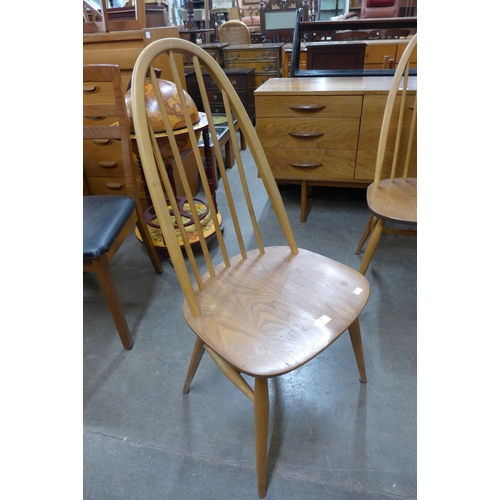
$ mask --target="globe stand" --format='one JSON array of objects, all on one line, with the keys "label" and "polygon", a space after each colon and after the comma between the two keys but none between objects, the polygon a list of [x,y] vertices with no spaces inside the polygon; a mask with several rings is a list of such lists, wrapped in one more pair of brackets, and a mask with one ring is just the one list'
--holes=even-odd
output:
[{"label": "globe stand", "polygon": [[[200,244],[200,237],[195,229],[194,216],[189,208],[187,197],[183,196],[177,196],[172,164],[168,161],[168,157],[164,158],[169,179],[176,197],[176,203],[179,209],[188,238],[190,245]],[[144,213],[150,234],[155,247],[163,249],[169,256],[150,196],[136,145],[134,143],[139,168],[148,206]],[[218,212],[215,190],[215,179],[212,155],[210,144],[210,135],[208,131],[208,122],[200,128],[203,138],[205,158],[205,170],[210,188],[212,198],[217,215],[218,222],[220,227],[222,221],[222,217]],[[206,240],[215,233],[215,225],[207,203],[200,199],[194,198],[195,206],[198,217],[202,226],[203,233],[202,237]],[[176,222],[174,220],[174,224],[178,237],[179,244],[182,248],[184,244]],[[192,153],[192,148],[183,151],[183,159]],[[135,233],[138,239],[143,242],[137,227]],[[173,210],[170,208],[170,216],[174,217]],[[204,113],[200,113],[202,119],[206,119]],[[166,203],[170,203],[168,199]]]}]

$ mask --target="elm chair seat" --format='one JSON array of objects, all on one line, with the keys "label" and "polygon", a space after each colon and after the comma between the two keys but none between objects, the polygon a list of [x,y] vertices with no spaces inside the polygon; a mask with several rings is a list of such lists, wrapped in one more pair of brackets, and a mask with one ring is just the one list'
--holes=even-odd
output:
[{"label": "elm chair seat", "polygon": [[135,208],[135,203],[131,198],[123,196],[116,196],[96,195],[96,196],[83,196],[83,259],[94,259],[109,251],[113,243],[117,238],[127,223]]}]

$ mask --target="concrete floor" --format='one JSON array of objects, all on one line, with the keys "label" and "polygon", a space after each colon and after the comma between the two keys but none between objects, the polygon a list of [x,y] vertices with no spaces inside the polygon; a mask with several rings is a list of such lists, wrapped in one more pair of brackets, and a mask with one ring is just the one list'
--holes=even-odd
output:
[{"label": "concrete floor", "polygon": [[[184,500],[257,499],[252,404],[229,382],[207,355],[203,359],[188,396],[181,391],[195,336],[183,322],[181,292],[172,269],[164,255],[164,274],[156,275],[141,244],[132,233],[112,262],[112,271],[135,343],[133,350],[124,351],[94,274],[84,274],[83,375],[83,403],[84,499]],[[416,263],[417,243],[414,237],[385,234],[366,275],[371,284],[371,297],[360,318],[368,382],[361,385],[348,335],[344,335],[328,349],[305,366],[270,383],[270,433],[267,499],[403,499],[417,497],[416,407],[417,379],[417,276]],[[282,186],[281,191],[299,246],[321,253],[357,269],[362,257],[353,254],[368,217],[364,190],[329,188],[314,188],[307,223],[300,223],[300,192],[297,186]],[[263,236],[267,245],[281,242],[275,220],[269,214],[269,205],[245,151],[243,155],[253,192],[257,194],[256,212],[263,225]],[[225,238],[230,248],[234,246],[230,227],[225,227]],[[217,243],[210,243],[211,253],[218,255]],[[219,198],[219,211],[224,214],[224,201]]]}]

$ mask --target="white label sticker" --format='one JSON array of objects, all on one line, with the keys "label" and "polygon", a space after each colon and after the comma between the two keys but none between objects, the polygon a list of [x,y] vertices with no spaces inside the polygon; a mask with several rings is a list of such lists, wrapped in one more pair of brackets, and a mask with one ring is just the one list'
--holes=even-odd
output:
[{"label": "white label sticker", "polygon": [[363,290],[362,288],[356,287],[356,289],[352,292],[355,294],[359,295]]},{"label": "white label sticker", "polygon": [[149,31],[147,31],[145,32],[146,38],[150,39],[148,38],[151,38],[151,35]]},{"label": "white label sticker", "polygon": [[330,320],[331,322],[331,318],[325,315],[323,315],[314,322],[314,325],[319,326],[323,326],[329,322]]}]

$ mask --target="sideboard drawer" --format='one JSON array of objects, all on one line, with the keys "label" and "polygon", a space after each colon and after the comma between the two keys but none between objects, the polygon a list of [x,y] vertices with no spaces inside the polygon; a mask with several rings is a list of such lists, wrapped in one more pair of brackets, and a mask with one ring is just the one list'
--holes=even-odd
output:
[{"label": "sideboard drawer", "polygon": [[332,178],[337,179],[352,180],[356,157],[356,150],[332,150],[304,149],[289,151],[280,149],[265,150],[275,179],[282,180],[300,181],[304,180],[309,181],[330,181]]},{"label": "sideboard drawer", "polygon": [[291,99],[287,96],[265,96],[256,101],[256,112],[259,117],[273,117],[284,118],[293,117],[307,119],[329,117],[355,117],[359,118],[361,114],[363,100],[362,96],[331,96],[309,95],[298,95]]},{"label": "sideboard drawer", "polygon": [[257,132],[265,149],[275,149],[279,148],[286,149],[331,149],[356,150],[358,141],[359,118],[317,118],[306,120],[301,119],[263,118],[257,124]]}]

